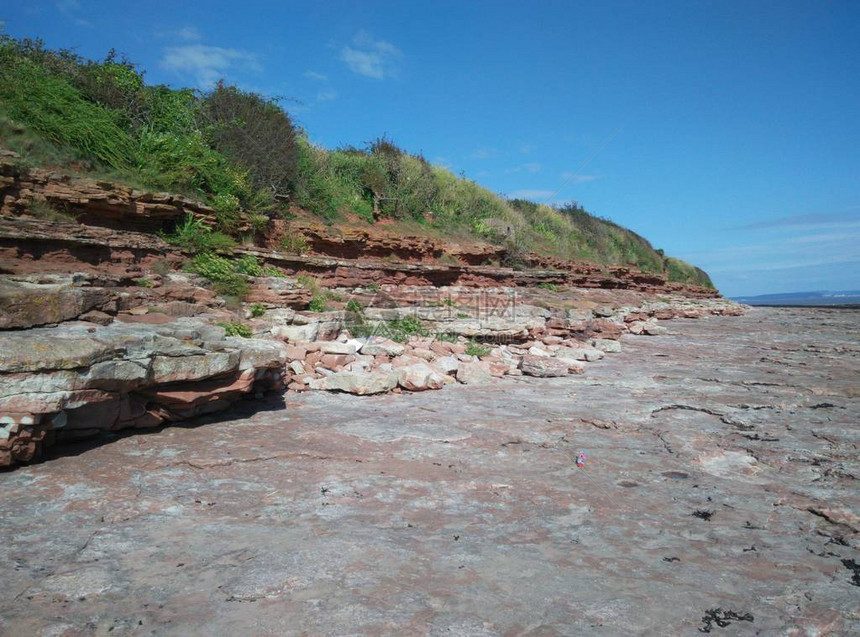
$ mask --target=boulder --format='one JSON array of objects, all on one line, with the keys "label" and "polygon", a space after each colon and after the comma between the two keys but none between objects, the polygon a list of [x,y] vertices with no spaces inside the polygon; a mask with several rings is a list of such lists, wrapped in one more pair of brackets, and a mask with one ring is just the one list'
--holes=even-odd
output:
[{"label": "boulder", "polygon": [[276,325],[271,328],[272,335],[292,343],[301,342],[308,342],[316,339],[320,330],[320,324],[315,322],[302,325]]},{"label": "boulder", "polygon": [[317,343],[319,350],[325,354],[344,355],[350,355],[355,354],[356,348],[353,344],[345,342],[333,341],[322,341]]},{"label": "boulder", "polygon": [[461,362],[457,368],[456,379],[463,384],[470,384],[479,385],[489,383],[492,377],[488,369],[480,363],[474,362]]},{"label": "boulder", "polygon": [[460,363],[454,356],[445,356],[435,360],[433,364],[446,374],[452,374],[456,372]]},{"label": "boulder", "polygon": [[606,354],[602,351],[593,347],[581,347],[577,348],[561,347],[556,353],[556,358],[563,358],[581,361],[593,362],[602,359]]},{"label": "boulder", "polygon": [[653,322],[646,322],[644,325],[643,330],[646,335],[660,335],[665,334],[669,331],[666,327],[658,325]]},{"label": "boulder", "polygon": [[433,369],[429,365],[422,363],[418,363],[405,367],[398,368],[398,385],[404,389],[411,391],[421,391],[431,389],[441,389],[445,384],[445,380],[443,375]]},{"label": "boulder", "polygon": [[387,372],[383,371],[361,373],[349,372],[338,372],[318,381],[312,381],[311,388],[339,391],[359,395],[365,395],[383,393],[393,389],[398,385],[399,373],[394,371]]},{"label": "boulder", "polygon": [[617,340],[609,339],[595,338],[589,340],[588,343],[593,347],[607,353],[616,353],[621,352],[621,343]]},{"label": "boulder", "polygon": [[544,349],[540,348],[536,346],[529,347],[528,353],[529,355],[543,357],[550,357],[552,354],[548,351]]},{"label": "boulder", "polygon": [[375,356],[377,355],[400,356],[405,350],[404,346],[391,340],[378,337],[371,337],[362,345],[360,351],[362,354]]},{"label": "boulder", "polygon": [[115,322],[105,326],[82,322],[66,322],[54,328],[33,328],[24,332],[0,332],[0,464],[32,458],[53,430],[59,438],[93,431],[147,427],[225,408],[245,393],[260,392],[280,387],[288,347],[280,341],[224,337],[224,329],[196,319],[181,318],[163,325]]},{"label": "boulder", "polygon": [[558,377],[567,375],[569,366],[565,361],[554,358],[543,356],[538,356],[531,354],[526,354],[523,358],[520,368],[525,375],[544,378],[545,377]]},{"label": "boulder", "polygon": [[581,362],[575,359],[566,358],[562,357],[557,357],[557,361],[558,360],[566,364],[568,368],[568,373],[577,375],[584,374],[585,370],[585,365]]},{"label": "boulder", "polygon": [[35,281],[0,279],[0,329],[25,328],[63,322],[74,319],[91,310],[105,306],[111,299],[111,293],[104,288],[75,286],[74,276],[50,276]]}]

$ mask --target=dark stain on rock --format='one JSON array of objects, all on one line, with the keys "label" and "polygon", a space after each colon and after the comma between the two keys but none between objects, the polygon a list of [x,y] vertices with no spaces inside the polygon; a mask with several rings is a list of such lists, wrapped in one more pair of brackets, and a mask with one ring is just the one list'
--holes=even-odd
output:
[{"label": "dark stain on rock", "polygon": [[688,473],[681,471],[668,471],[661,473],[664,477],[676,480],[688,479],[689,475]]},{"label": "dark stain on rock", "polygon": [[753,622],[755,617],[750,613],[741,613],[731,610],[725,610],[719,608],[710,609],[706,611],[702,618],[702,626],[698,630],[703,633],[711,633],[714,624],[721,629],[727,627],[734,621],[744,621]]},{"label": "dark stain on rock", "polygon": [[665,557],[661,559],[665,562],[679,562],[680,558],[673,556],[669,557]]},{"label": "dark stain on rock", "polygon": [[619,487],[620,486],[626,488],[631,488],[635,487],[640,486],[638,482],[626,480],[622,480],[617,483]]},{"label": "dark stain on rock", "polygon": [[715,511],[698,509],[691,514],[691,516],[699,518],[708,521],[711,519]]},{"label": "dark stain on rock", "polygon": [[852,571],[853,575],[852,576],[851,583],[855,586],[860,586],[860,565],[855,560],[851,559],[842,559],[842,564],[847,568]]}]

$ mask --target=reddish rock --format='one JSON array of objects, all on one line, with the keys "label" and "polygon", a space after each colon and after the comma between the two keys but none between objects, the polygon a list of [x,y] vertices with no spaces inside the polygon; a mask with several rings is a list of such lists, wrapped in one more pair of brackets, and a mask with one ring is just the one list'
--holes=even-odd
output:
[{"label": "reddish rock", "polygon": [[338,354],[325,354],[320,358],[320,363],[324,367],[331,370],[336,370],[355,360],[354,355]]},{"label": "reddish rock", "polygon": [[287,357],[287,360],[291,361],[304,360],[308,353],[308,348],[304,346],[300,345],[291,345],[287,344],[285,348],[285,352]]},{"label": "reddish rock", "polygon": [[569,364],[561,360],[545,356],[538,356],[530,354],[526,354],[522,360],[520,368],[525,375],[540,377],[553,377],[564,376],[568,374]]}]

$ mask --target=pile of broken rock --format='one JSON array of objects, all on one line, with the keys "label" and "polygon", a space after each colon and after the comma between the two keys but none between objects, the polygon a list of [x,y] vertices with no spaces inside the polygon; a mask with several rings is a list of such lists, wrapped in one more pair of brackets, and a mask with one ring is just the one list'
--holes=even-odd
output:
[{"label": "pile of broken rock", "polygon": [[657,320],[733,312],[739,307],[722,299],[677,300],[672,303],[647,303],[634,307],[554,312],[537,306],[519,305],[512,316],[477,319],[459,312],[454,315],[437,307],[366,308],[364,319],[375,326],[418,313],[428,333],[445,334],[444,339],[413,335],[401,343],[379,336],[352,339],[345,311],[303,312],[277,305],[247,322],[255,337],[229,336],[217,323],[231,316],[212,295],[181,275],[169,275],[154,289],[109,294],[87,277],[56,275],[3,280],[0,300],[0,467],[30,460],[55,439],[72,439],[104,431],[151,427],[225,409],[239,399],[258,396],[270,390],[328,390],[359,395],[437,389],[453,383],[481,384],[506,375],[554,377],[583,373],[587,364],[619,350],[622,334],[658,334],[666,331]]}]

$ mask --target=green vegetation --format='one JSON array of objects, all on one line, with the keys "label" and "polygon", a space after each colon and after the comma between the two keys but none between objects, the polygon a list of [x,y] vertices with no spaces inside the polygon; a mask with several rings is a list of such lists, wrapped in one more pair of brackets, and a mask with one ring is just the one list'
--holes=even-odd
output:
[{"label": "green vegetation", "polygon": [[251,318],[257,318],[264,315],[266,311],[266,309],[262,304],[256,303],[251,306],[249,310]]},{"label": "green vegetation", "polygon": [[539,283],[538,287],[545,290],[553,292],[558,292],[559,290],[558,286],[555,284],[547,282]]},{"label": "green vegetation", "polygon": [[212,287],[217,293],[241,299],[248,293],[248,283],[247,276],[237,272],[236,261],[210,253],[203,253],[196,256],[186,265],[187,269],[200,275],[212,283]]},{"label": "green vegetation", "polygon": [[282,238],[280,244],[280,250],[285,253],[290,254],[296,254],[300,255],[305,253],[309,248],[308,243],[304,236],[298,235],[289,235]]},{"label": "green vegetation", "polygon": [[323,294],[315,294],[310,302],[308,307],[309,311],[314,312],[324,312],[328,310],[328,305],[326,296]]},{"label": "green vegetation", "polygon": [[34,199],[30,205],[28,210],[31,215],[41,218],[47,221],[67,223],[74,223],[76,220],[73,215],[60,211],[55,208],[44,199]]},{"label": "green vegetation", "polygon": [[473,340],[472,340],[467,344],[465,352],[467,355],[480,357],[485,356],[489,354],[491,350],[487,347],[480,344]]},{"label": "green vegetation", "polygon": [[146,278],[135,278],[134,282],[138,287],[149,288],[154,288],[154,283],[150,280]]},{"label": "green vegetation", "polygon": [[[384,218],[441,238],[481,239],[506,247],[500,265],[518,268],[530,266],[529,252],[548,257],[590,260],[603,265],[631,266],[668,276],[671,280],[711,285],[706,273],[675,259],[667,258],[636,233],[594,216],[576,204],[550,206],[519,199],[509,200],[399,147],[385,136],[361,146],[326,150],[311,143],[276,100],[221,83],[208,92],[148,85],[135,65],[111,52],[101,61],[88,60],[68,51],[48,51],[40,41],[18,40],[0,34],[0,133],[4,146],[24,155],[22,162],[64,166],[71,170],[140,187],[181,193],[201,199],[214,209],[214,224],[188,218],[165,235],[165,239],[197,255],[231,249],[241,227],[262,233],[272,217],[288,217],[290,205],[303,208],[331,225],[350,217],[373,223]],[[284,238],[282,250],[300,254],[309,248],[303,236]],[[455,257],[442,255],[445,262],[458,263]]]},{"label": "green vegetation", "polygon": [[667,272],[669,281],[694,284],[709,288],[713,288],[714,286],[706,272],[681,260],[670,257],[665,260],[667,268]]},{"label": "green vegetation", "polygon": [[396,342],[407,342],[410,336],[425,336],[429,335],[429,331],[424,327],[420,319],[414,316],[409,316],[397,319],[388,322],[385,326],[384,334]]},{"label": "green vegetation", "polygon": [[242,323],[236,322],[218,322],[217,325],[225,329],[226,336],[237,336],[245,338],[249,338],[253,335],[251,328]]},{"label": "green vegetation", "polygon": [[177,225],[173,232],[161,235],[167,242],[177,246],[193,254],[204,253],[213,251],[228,250],[234,247],[237,243],[231,237],[221,232],[211,230],[202,219],[196,218],[189,213],[182,223]]}]

